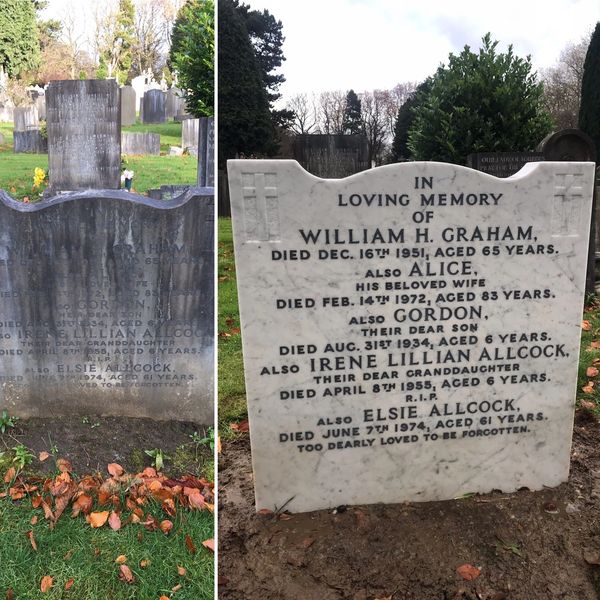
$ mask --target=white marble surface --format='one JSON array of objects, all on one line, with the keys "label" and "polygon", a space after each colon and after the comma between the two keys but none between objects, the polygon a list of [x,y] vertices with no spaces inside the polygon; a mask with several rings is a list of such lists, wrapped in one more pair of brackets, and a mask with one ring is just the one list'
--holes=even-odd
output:
[{"label": "white marble surface", "polygon": [[321,180],[302,170],[295,161],[236,160],[228,163],[257,509],[283,507],[295,512],[352,504],[450,499],[467,493],[557,486],[568,477],[594,167],[592,163],[531,163],[510,179],[500,179],[462,167],[439,163],[411,163],[381,167],[341,180]]}]

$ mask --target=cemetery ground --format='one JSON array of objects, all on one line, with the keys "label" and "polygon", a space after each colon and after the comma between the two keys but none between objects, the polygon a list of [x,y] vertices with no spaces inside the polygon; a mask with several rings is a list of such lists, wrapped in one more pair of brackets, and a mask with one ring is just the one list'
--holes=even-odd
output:
[{"label": "cemetery ground", "polygon": [[219,597],[225,599],[293,600],[300,598],[327,600],[503,600],[592,600],[600,597],[600,312],[600,303],[589,298],[583,318],[581,350],[569,481],[556,488],[533,492],[523,489],[510,495],[497,491],[484,495],[467,494],[452,501],[340,507],[334,510],[288,515],[284,510],[255,515],[252,471],[247,422],[231,221],[220,218],[218,251],[219,261],[219,412],[222,447],[219,459]]},{"label": "cemetery ground", "polygon": [[189,422],[157,422],[150,419],[104,418],[94,416],[15,420],[3,412],[0,419],[0,465],[0,596],[10,598],[66,598],[71,597],[95,599],[208,599],[213,597],[213,553],[207,540],[213,539],[213,469],[212,432]]},{"label": "cemetery ground", "polygon": [[[189,155],[177,156],[168,156],[169,146],[181,146],[181,123],[171,122],[160,124],[142,124],[138,122],[130,127],[123,127],[122,132],[148,132],[159,133],[161,137],[161,156],[136,156],[132,155],[127,157],[127,168],[134,171],[133,191],[144,195],[148,189],[159,187],[164,184],[194,184],[197,176],[197,158]],[[4,143],[0,145],[0,189],[5,189],[16,199],[22,200],[25,196],[33,198],[37,195],[33,186],[34,171],[37,166],[47,172],[48,166],[48,154],[13,154],[13,123],[0,123],[0,132],[4,137]]]}]

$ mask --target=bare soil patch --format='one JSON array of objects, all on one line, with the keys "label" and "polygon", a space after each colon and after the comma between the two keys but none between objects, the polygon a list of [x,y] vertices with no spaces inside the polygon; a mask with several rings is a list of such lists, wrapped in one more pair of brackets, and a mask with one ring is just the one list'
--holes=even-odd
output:
[{"label": "bare soil patch", "polygon": [[[595,600],[600,598],[600,565],[589,563],[600,562],[600,426],[587,412],[577,411],[569,481],[559,487],[536,492],[523,490],[513,494],[496,493],[443,502],[358,506],[279,517],[255,515],[249,442],[247,434],[224,445],[219,460],[219,598],[223,600],[372,600],[376,599],[397,600]],[[456,571],[464,563],[481,568],[480,576],[467,582]]]}]

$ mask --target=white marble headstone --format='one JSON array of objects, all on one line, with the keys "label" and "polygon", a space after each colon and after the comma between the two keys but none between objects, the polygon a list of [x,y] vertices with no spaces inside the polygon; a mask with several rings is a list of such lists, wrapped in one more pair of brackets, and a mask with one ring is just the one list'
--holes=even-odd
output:
[{"label": "white marble headstone", "polygon": [[500,179],[456,165],[418,162],[373,169],[342,180],[322,180],[307,173],[295,161],[237,160],[228,163],[257,509],[283,507],[295,512],[352,504],[450,499],[470,492],[533,490],[562,483],[568,476],[594,169],[593,163],[530,163],[509,179]]}]

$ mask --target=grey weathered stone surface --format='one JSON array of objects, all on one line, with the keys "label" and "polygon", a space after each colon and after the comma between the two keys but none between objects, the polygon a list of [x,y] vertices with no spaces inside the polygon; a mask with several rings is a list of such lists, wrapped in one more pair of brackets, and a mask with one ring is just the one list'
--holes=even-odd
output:
[{"label": "grey weathered stone surface", "polygon": [[182,147],[184,150],[193,147],[198,147],[199,139],[199,118],[194,118],[192,119],[187,119],[182,122]]},{"label": "grey weathered stone surface", "polygon": [[47,139],[42,137],[40,130],[21,131],[13,131],[13,153],[33,153],[44,154],[48,152],[48,148]]},{"label": "grey weathered stone surface", "polygon": [[111,189],[118,189],[120,184],[121,137],[120,132],[120,101],[118,84],[113,80],[68,80],[64,81],[51,81],[46,92],[50,183],[52,190]]},{"label": "grey weathered stone surface", "polygon": [[14,108],[11,106],[0,105],[0,122],[12,122],[14,118]]},{"label": "grey weathered stone surface", "polygon": [[134,124],[136,121],[136,97],[135,90],[130,86],[124,86],[120,88],[121,110],[121,126],[128,126]]},{"label": "grey weathered stone surface", "polygon": [[41,119],[45,120],[46,118],[46,103],[45,96],[43,95],[39,95],[35,100],[35,104],[37,108],[38,112],[38,116],[40,120]]},{"label": "grey weathered stone surface", "polygon": [[536,162],[544,160],[544,156],[542,152],[487,152],[485,153],[475,153],[467,155],[467,166],[476,170],[490,174],[500,178],[508,177],[518,172],[523,166],[529,162]]},{"label": "grey weathered stone surface", "polygon": [[174,119],[176,115],[180,114],[185,108],[184,100],[181,95],[182,91],[177,88],[172,88],[166,91],[166,119]]},{"label": "grey weathered stone surface", "polygon": [[38,108],[34,105],[22,107],[15,107],[13,111],[14,131],[26,131],[39,128]]},{"label": "grey weathered stone surface", "polygon": [[142,123],[162,123],[166,121],[166,97],[165,92],[158,90],[148,90],[144,95],[142,102],[143,108],[141,112]]},{"label": "grey weathered stone surface", "polygon": [[[149,189],[147,193],[149,197],[158,200],[169,200],[177,198],[186,192],[192,186],[183,184],[176,185],[163,185],[159,188]],[[205,188],[199,188],[207,194],[212,194],[213,190]]]},{"label": "grey weathered stone surface", "polygon": [[214,117],[200,117],[198,148],[198,186],[214,187],[214,156],[215,152],[214,135]]},{"label": "grey weathered stone surface", "polygon": [[130,132],[122,132],[121,137],[121,150],[122,154],[160,155],[160,134],[154,133]]},{"label": "grey weathered stone surface", "polygon": [[596,150],[593,140],[585,133],[578,129],[565,129],[550,134],[541,142],[538,149],[542,152],[546,160],[557,161],[596,161]]},{"label": "grey weathered stone surface", "polygon": [[188,420],[211,425],[213,413],[213,244],[214,198],[197,187],[167,204],[122,191],[93,191],[67,193],[32,205],[16,202],[0,189],[0,299],[0,407],[17,416],[82,415],[94,414]]}]

